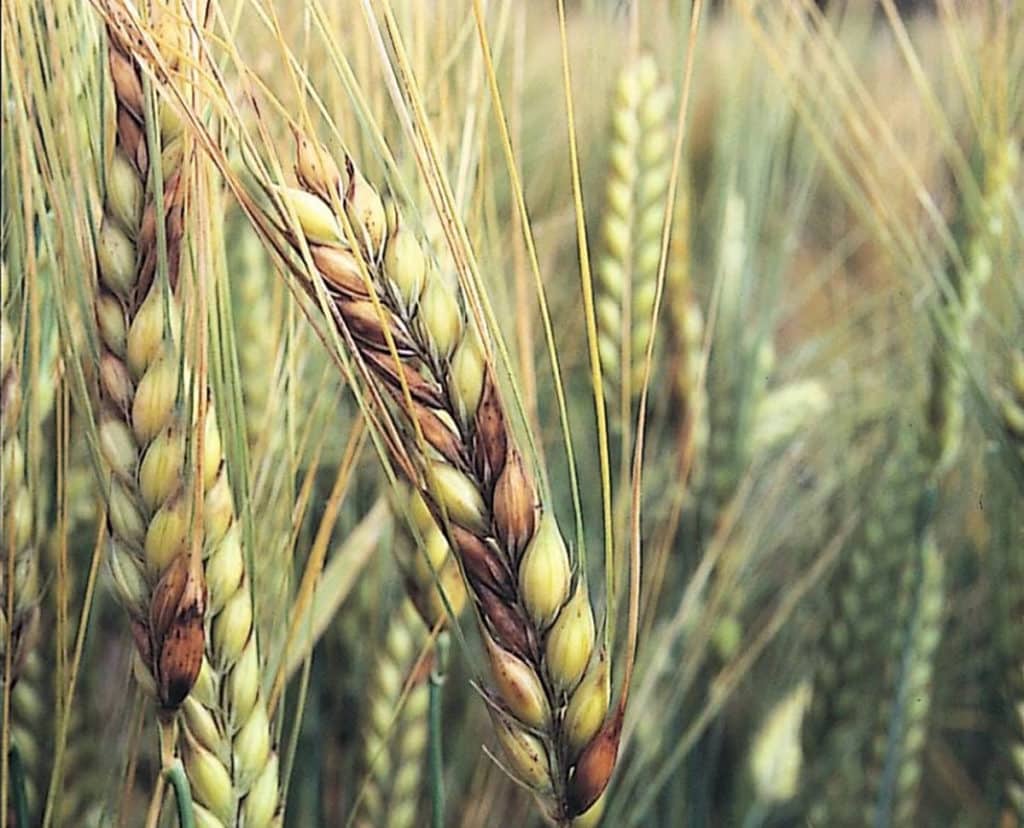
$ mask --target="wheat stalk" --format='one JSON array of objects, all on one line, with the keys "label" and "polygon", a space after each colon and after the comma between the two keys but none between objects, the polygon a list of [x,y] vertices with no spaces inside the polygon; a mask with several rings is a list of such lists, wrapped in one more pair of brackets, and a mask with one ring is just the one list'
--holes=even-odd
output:
[{"label": "wheat stalk", "polygon": [[533,479],[511,433],[486,346],[467,319],[459,283],[440,272],[394,208],[389,209],[348,157],[340,169],[323,149],[300,134],[296,171],[303,188],[282,190],[300,223],[321,286],[330,298],[331,312],[380,389],[394,398],[406,424],[406,458],[399,463],[448,534],[476,605],[495,688],[485,696],[511,772],[546,803],[553,818],[564,823],[588,810],[601,795],[613,771],[621,720],[615,716],[604,722],[609,702],[607,664],[603,654],[592,660],[596,628],[584,578],[573,570],[566,545],[550,508],[539,502]]}]

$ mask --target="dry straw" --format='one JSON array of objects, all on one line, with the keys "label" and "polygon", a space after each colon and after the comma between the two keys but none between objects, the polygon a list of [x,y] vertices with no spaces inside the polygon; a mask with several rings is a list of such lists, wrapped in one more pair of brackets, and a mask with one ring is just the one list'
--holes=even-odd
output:
[{"label": "dry straw", "polygon": [[468,321],[458,280],[439,270],[395,208],[389,208],[348,157],[339,168],[322,148],[300,135],[296,170],[302,188],[282,191],[298,218],[330,310],[382,394],[392,397],[406,424],[405,457],[398,462],[447,533],[477,607],[494,687],[484,693],[511,773],[545,803],[553,820],[567,823],[593,806],[609,781],[617,753],[621,720],[616,714],[606,720],[610,694],[607,659],[594,653],[595,625],[584,579],[576,572],[551,508],[539,501],[533,477],[513,438],[484,341]]}]

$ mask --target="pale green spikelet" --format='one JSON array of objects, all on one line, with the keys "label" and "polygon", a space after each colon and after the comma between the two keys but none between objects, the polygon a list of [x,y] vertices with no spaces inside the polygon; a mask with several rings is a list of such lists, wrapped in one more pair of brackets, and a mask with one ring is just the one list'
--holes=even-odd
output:
[{"label": "pale green spikelet", "polygon": [[623,66],[616,87],[601,238],[602,251],[597,266],[597,309],[601,364],[609,401],[632,403],[641,390],[645,355],[650,336],[669,174],[671,144],[667,118],[671,100],[671,90],[659,82],[657,66],[652,55],[642,55]]},{"label": "pale green spikelet", "polygon": [[[38,618],[37,596],[38,560],[35,538],[33,497],[29,489],[26,466],[26,451],[18,429],[22,419],[23,375],[18,347],[20,339],[8,318],[9,283],[5,266],[0,274],[0,414],[0,474],[2,478],[2,519],[0,523],[0,546],[4,551],[4,564],[0,573],[0,686],[7,690],[14,687],[37,634]],[[10,660],[10,675],[5,671]]]},{"label": "pale green spikelet", "polygon": [[883,700],[878,710],[880,726],[873,733],[870,789],[872,823],[899,826],[916,826],[917,789],[922,775],[922,754],[926,738],[932,688],[934,657],[940,640],[944,606],[944,561],[929,531],[915,549],[915,560],[905,568],[904,576],[911,591],[910,603],[900,631],[904,638],[897,654],[899,669],[891,694]]},{"label": "pale green spikelet", "polygon": [[748,760],[749,769],[757,799],[763,803],[787,801],[797,793],[803,757],[800,739],[800,729],[811,694],[811,686],[806,682],[802,682],[784,695],[770,708],[755,734],[751,744]]},{"label": "pale green spikelet", "polygon": [[[363,757],[366,779],[360,825],[382,828],[410,828],[417,823],[418,804],[427,742],[428,673],[430,660],[425,660],[417,673],[413,674],[428,637],[418,610],[406,599],[392,614],[384,645],[379,654],[367,697],[369,710],[365,720]],[[403,691],[408,683],[410,688],[403,698]]]},{"label": "pale green spikelet", "polygon": [[804,779],[810,819],[824,825],[844,814],[858,814],[866,821],[870,786],[867,764],[874,738],[887,728],[887,719],[877,711],[890,705],[897,678],[912,590],[913,563],[917,557],[918,537],[915,516],[925,473],[914,445],[903,436],[875,481],[869,475],[862,484],[870,486],[872,497],[865,505],[861,524],[848,544],[831,583],[830,614],[824,621],[817,655],[812,698],[803,727],[804,757],[814,758],[815,771]]},{"label": "pale green spikelet", "polygon": [[751,446],[753,455],[762,455],[786,444],[804,428],[814,422],[828,411],[831,402],[827,389],[819,380],[795,380],[768,391],[760,401],[755,418]]},{"label": "pale green spikelet", "polygon": [[699,460],[706,450],[708,437],[707,404],[701,367],[704,332],[703,314],[693,288],[691,273],[693,253],[691,247],[691,192],[689,175],[683,175],[679,185],[672,224],[666,276],[667,337],[669,345],[670,382],[670,400],[678,422],[680,468],[690,479],[702,474],[702,465]]},{"label": "pale green spikelet", "polygon": [[1010,354],[1008,380],[1005,387],[997,390],[998,411],[1002,427],[1011,450],[1016,453],[1021,463],[1024,463],[1024,350],[1017,349]]},{"label": "pale green spikelet", "polygon": [[444,533],[435,521],[422,497],[407,485],[400,482],[396,488],[396,513],[408,518],[408,529],[402,529],[395,545],[395,553],[405,581],[406,592],[428,628],[432,629],[449,615],[445,600],[455,617],[460,615],[465,606],[467,598],[465,583]]},{"label": "pale green spikelet", "polygon": [[227,247],[229,272],[233,275],[231,281],[235,312],[239,361],[247,434],[251,447],[259,443],[269,423],[268,410],[278,343],[273,333],[272,274],[270,261],[263,247],[246,222],[233,223]]}]

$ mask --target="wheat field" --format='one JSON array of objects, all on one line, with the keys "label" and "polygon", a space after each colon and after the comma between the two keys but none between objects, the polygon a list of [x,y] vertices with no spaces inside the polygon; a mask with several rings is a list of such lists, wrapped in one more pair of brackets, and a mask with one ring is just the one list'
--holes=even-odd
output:
[{"label": "wheat field", "polygon": [[0,430],[3,568],[0,574],[1,825],[268,828],[272,826],[739,826],[993,826],[1024,826],[1024,4],[1014,0],[294,0],[4,0]]}]

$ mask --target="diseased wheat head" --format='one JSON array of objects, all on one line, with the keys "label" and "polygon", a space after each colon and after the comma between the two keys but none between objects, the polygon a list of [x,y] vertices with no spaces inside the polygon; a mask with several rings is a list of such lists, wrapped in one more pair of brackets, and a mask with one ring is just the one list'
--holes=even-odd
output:
[{"label": "diseased wheat head", "polygon": [[[183,711],[182,755],[194,798],[197,823],[204,826],[269,826],[279,820],[278,763],[261,686],[261,665],[253,622],[253,604],[231,486],[212,405],[200,421],[196,402],[210,394],[206,387],[187,395],[193,380],[176,327],[185,289],[183,243],[192,213],[186,211],[187,194],[196,190],[183,126],[164,102],[145,98],[142,73],[125,40],[133,29],[116,13],[109,30],[111,74],[117,106],[114,156],[108,169],[105,212],[98,242],[100,275],[96,301],[96,317],[102,345],[100,380],[100,431],[103,454],[111,473],[109,558],[119,596],[130,612],[142,663],[141,682],[150,683],[164,708]],[[186,45],[181,8],[161,7],[153,23],[173,71],[179,49]],[[202,554],[194,554],[192,526],[197,518],[202,524]],[[156,197],[153,165],[160,164],[163,203]],[[195,486],[202,486],[202,516],[193,515]],[[202,446],[198,473],[191,467],[196,445]],[[160,160],[150,151],[158,135]],[[158,126],[147,115],[159,112]]]},{"label": "diseased wheat head", "polygon": [[589,809],[604,791],[614,766],[621,723],[614,715],[605,723],[610,694],[606,656],[594,653],[595,625],[584,577],[575,571],[551,508],[539,500],[533,477],[512,435],[485,343],[469,322],[459,282],[440,271],[395,209],[387,210],[381,198],[348,157],[339,168],[321,146],[300,135],[296,169],[302,188],[284,191],[299,221],[334,318],[348,336],[380,391],[394,399],[404,421],[410,458],[404,469],[439,523],[445,526],[478,610],[482,637],[490,661],[494,689],[487,692],[487,702],[511,772],[545,802],[553,819],[566,823]]}]

